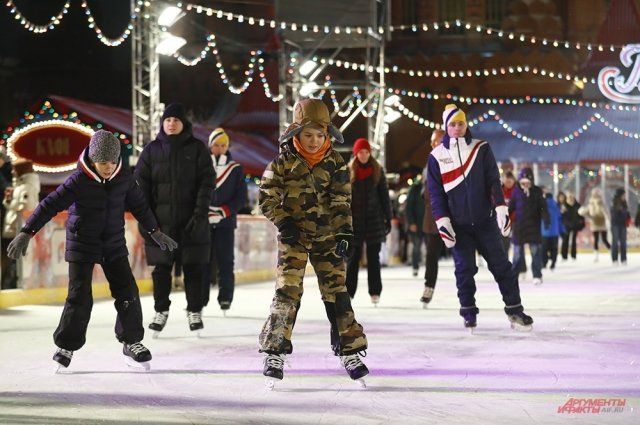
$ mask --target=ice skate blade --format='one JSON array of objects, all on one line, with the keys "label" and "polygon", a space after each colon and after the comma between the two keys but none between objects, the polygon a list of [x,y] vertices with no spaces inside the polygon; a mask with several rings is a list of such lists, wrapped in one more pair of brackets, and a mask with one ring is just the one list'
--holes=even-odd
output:
[{"label": "ice skate blade", "polygon": [[160,335],[160,332],[162,331],[154,331],[152,335],[152,339],[158,339]]},{"label": "ice skate blade", "polygon": [[422,303],[422,308],[426,310],[427,308],[428,310],[428,307],[429,303],[423,302]]},{"label": "ice skate blade", "polygon": [[355,381],[359,386],[360,388],[365,389],[367,388],[365,380],[363,378],[360,378],[355,380]]},{"label": "ice skate blade", "polygon": [[150,371],[151,362],[150,361],[144,362],[138,362],[131,358],[127,356],[125,356],[125,363],[130,367],[137,370],[146,372]]},{"label": "ice skate blade", "polygon": [[528,332],[532,331],[532,325],[522,325],[512,322],[511,325],[511,329],[512,329],[519,332]]},{"label": "ice skate blade", "polygon": [[265,386],[266,390],[271,391],[273,391],[275,387],[276,382],[280,381],[276,378],[268,377],[265,379]]},{"label": "ice skate blade", "polygon": [[65,374],[68,368],[63,365],[56,363],[56,364],[54,367],[54,374]]}]

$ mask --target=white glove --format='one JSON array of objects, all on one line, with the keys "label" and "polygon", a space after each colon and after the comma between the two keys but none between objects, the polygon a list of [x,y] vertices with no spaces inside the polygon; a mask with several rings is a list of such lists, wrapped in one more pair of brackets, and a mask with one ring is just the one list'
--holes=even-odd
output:
[{"label": "white glove", "polygon": [[498,226],[501,232],[504,237],[509,237],[511,233],[511,221],[509,215],[508,207],[505,205],[500,205],[495,208]]},{"label": "white glove", "polygon": [[455,233],[452,226],[451,221],[449,217],[443,217],[435,221],[438,229],[440,236],[444,243],[447,248],[451,248],[455,246],[456,242]]},{"label": "white glove", "polygon": [[210,224],[217,224],[222,220],[227,217],[227,214],[224,208],[220,207],[209,206],[209,210],[208,215],[208,220]]}]

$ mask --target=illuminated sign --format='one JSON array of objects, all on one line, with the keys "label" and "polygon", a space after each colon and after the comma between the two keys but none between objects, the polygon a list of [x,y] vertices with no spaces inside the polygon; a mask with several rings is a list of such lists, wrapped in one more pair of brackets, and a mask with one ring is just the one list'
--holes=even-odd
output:
[{"label": "illuminated sign", "polygon": [[94,130],[88,127],[62,120],[49,120],[31,124],[18,130],[7,140],[8,154],[14,160],[19,157],[31,160],[35,171],[48,172],[61,172],[75,169],[80,155],[88,145]]},{"label": "illuminated sign", "polygon": [[[627,68],[631,67],[631,71],[628,77],[623,76],[619,68],[611,66],[604,67],[599,73],[598,78],[598,86],[602,94],[606,97],[618,103],[625,103],[640,104],[640,44],[629,44],[622,49],[620,55],[620,62]],[[631,94],[635,89],[639,93],[635,95]]]}]

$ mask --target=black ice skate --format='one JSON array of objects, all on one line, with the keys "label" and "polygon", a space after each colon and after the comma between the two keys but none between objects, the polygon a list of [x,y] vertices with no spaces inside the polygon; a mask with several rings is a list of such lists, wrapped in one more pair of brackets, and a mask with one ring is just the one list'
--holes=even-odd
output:
[{"label": "black ice skate", "polygon": [[153,338],[156,339],[165,326],[167,321],[169,312],[167,311],[162,312],[156,312],[153,321],[149,324],[149,328],[154,331]]},{"label": "black ice skate", "polygon": [[264,363],[263,375],[267,377],[266,384],[267,389],[272,390],[274,387],[276,382],[283,379],[283,371],[285,359],[285,354],[267,354],[265,358]]},{"label": "black ice skate", "polygon": [[203,325],[201,311],[193,312],[187,311],[187,315],[190,331],[196,332],[198,337],[200,336],[200,332],[203,328]]},{"label": "black ice skate", "polygon": [[469,329],[472,334],[477,325],[477,314],[474,309],[462,313],[465,328]]},{"label": "black ice skate", "polygon": [[57,373],[62,370],[67,368],[70,364],[73,355],[73,351],[60,348],[58,348],[52,359],[57,362],[55,373]]},{"label": "black ice skate", "polygon": [[508,318],[511,324],[511,328],[515,330],[522,331],[531,331],[532,329],[533,319],[529,316],[522,312],[517,313],[508,315]]},{"label": "black ice skate", "polygon": [[423,308],[426,309],[431,300],[433,296],[434,290],[434,288],[426,287],[425,288],[423,294],[420,300],[423,304]]},{"label": "black ice skate", "polygon": [[147,371],[150,370],[150,363],[152,356],[149,350],[140,342],[135,343],[131,344],[123,343],[123,353],[125,356],[125,362],[130,366],[134,368],[143,370]]},{"label": "black ice skate", "polygon": [[362,378],[370,373],[365,364],[362,361],[358,353],[350,355],[344,355],[340,356],[341,363],[344,367],[352,380],[357,381],[364,389],[366,386],[365,382]]},{"label": "black ice skate", "polygon": [[226,317],[227,311],[230,309],[231,303],[230,301],[223,301],[219,302],[220,309],[222,310],[224,316]]}]

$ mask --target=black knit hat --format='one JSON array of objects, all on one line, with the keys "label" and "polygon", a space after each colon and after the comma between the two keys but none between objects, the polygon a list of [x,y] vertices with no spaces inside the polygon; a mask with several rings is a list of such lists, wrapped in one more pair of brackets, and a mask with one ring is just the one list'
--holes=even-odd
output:
[{"label": "black knit hat", "polygon": [[165,109],[163,113],[161,121],[163,121],[169,117],[173,117],[177,118],[182,121],[183,125],[186,125],[188,121],[186,116],[186,112],[184,106],[180,103],[170,103]]},{"label": "black knit hat", "polygon": [[93,134],[90,141],[88,154],[89,158],[93,163],[108,162],[112,162],[117,163],[120,156],[121,150],[120,142],[111,132],[103,130],[99,130]]}]

